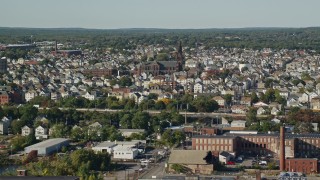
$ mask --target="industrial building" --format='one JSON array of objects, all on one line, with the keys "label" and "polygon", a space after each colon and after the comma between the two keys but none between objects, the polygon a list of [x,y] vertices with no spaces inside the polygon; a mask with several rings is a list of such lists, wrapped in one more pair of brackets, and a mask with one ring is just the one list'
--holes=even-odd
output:
[{"label": "industrial building", "polygon": [[257,156],[264,156],[271,155],[276,158],[279,159],[280,163],[279,167],[280,171],[289,171],[307,173],[319,173],[319,165],[318,161],[320,146],[320,134],[315,133],[303,134],[293,134],[285,133],[285,128],[281,126],[280,132],[274,133],[271,132],[267,133],[259,133],[256,131],[242,131],[226,133],[222,135],[216,135],[212,136],[204,135],[193,136],[192,141],[192,149],[200,151],[211,151],[216,157],[223,151],[237,155],[245,155],[254,157]]},{"label": "industrial building", "polygon": [[63,138],[52,138],[54,139],[49,139],[33,145],[29,146],[25,148],[25,153],[28,153],[34,150],[37,151],[38,155],[40,156],[44,156],[52,154],[52,153],[57,152],[64,146],[68,146],[69,144],[69,139]]},{"label": "industrial building", "polygon": [[113,157],[116,159],[135,159],[139,152],[137,148],[134,148],[128,145],[119,145],[114,148]]},{"label": "industrial building", "polygon": [[[275,157],[280,157],[280,133],[261,133],[250,131],[240,131],[237,133],[230,131],[230,133],[226,133],[223,135],[197,135],[192,138],[192,149],[197,150],[210,150],[214,155],[218,155],[221,151],[225,151],[231,153],[235,152],[237,154],[247,154],[263,156],[270,154]],[[306,155],[309,157],[317,157],[318,153],[317,153],[320,148],[320,134],[316,134],[312,133],[308,134],[293,134],[285,133],[285,139],[284,143],[285,149],[285,158],[293,158],[306,157]]]},{"label": "industrial building", "polygon": [[118,145],[114,143],[116,142],[111,142],[105,141],[100,143],[96,146],[92,147],[92,150],[96,152],[109,152],[107,153],[112,154],[113,152],[113,148]]}]

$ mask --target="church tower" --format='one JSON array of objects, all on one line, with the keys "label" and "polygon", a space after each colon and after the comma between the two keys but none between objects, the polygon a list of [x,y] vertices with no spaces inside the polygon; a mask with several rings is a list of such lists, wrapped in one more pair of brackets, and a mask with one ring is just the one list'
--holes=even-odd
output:
[{"label": "church tower", "polygon": [[177,49],[176,60],[178,63],[179,69],[178,67],[179,71],[182,71],[184,66],[184,59],[182,49],[182,44],[180,40],[179,45]]}]

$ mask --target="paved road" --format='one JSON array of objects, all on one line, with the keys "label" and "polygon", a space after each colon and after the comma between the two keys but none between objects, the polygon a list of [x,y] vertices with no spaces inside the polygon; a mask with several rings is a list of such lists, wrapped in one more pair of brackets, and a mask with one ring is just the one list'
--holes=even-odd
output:
[{"label": "paved road", "polygon": [[150,168],[150,170],[146,171],[148,172],[139,177],[142,179],[150,179],[153,177],[151,176],[156,176],[157,178],[161,177],[160,178],[164,176],[165,172],[165,162],[163,161],[159,163],[158,163]]}]

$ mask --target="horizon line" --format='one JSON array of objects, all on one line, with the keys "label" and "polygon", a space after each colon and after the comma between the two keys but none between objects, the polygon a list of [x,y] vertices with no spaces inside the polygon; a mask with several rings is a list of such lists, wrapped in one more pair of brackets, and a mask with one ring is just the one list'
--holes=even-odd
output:
[{"label": "horizon line", "polygon": [[171,30],[206,30],[215,29],[219,30],[228,29],[273,29],[271,28],[278,29],[297,29],[316,28],[320,28],[320,26],[311,26],[293,27],[287,26],[262,26],[242,27],[225,27],[199,28],[171,28],[151,27],[135,27],[115,28],[97,28],[77,27],[31,27],[7,26],[0,26],[0,28],[4,28],[29,29],[75,29],[94,30],[133,30],[144,29],[149,30],[147,29]]}]

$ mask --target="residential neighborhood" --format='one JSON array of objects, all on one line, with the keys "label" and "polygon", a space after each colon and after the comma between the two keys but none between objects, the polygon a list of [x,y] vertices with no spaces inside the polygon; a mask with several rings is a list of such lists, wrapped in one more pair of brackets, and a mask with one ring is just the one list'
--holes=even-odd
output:
[{"label": "residential neighborhood", "polygon": [[[194,47],[189,47],[178,40],[175,46],[165,46],[160,44],[144,45],[140,44],[132,49],[124,49],[120,52],[110,48],[97,50],[76,48],[71,50],[67,43],[52,41],[33,42],[32,53],[26,58],[20,57],[16,59],[8,57],[1,57],[0,69],[2,68],[0,92],[0,102],[2,106],[0,126],[0,133],[9,139],[0,142],[12,159],[26,157],[31,165],[23,167],[35,175],[39,173],[33,168],[31,158],[50,156],[61,153],[69,154],[72,159],[76,153],[93,152],[87,155],[93,158],[103,156],[110,163],[124,164],[121,168],[128,166],[127,162],[137,164],[130,176],[147,178],[156,169],[168,167],[161,172],[171,173],[200,174],[210,175],[218,171],[243,171],[237,167],[269,170],[296,171],[308,174],[317,174],[320,166],[312,159],[319,158],[317,153],[319,149],[320,97],[319,55],[309,50],[297,50],[264,48],[259,50],[244,48],[229,48],[219,47],[207,48],[204,44]],[[312,162],[313,169],[301,169],[297,166],[282,165],[288,162],[298,162],[298,158],[304,158],[307,163]],[[1,48],[27,48],[22,45],[13,47],[2,43]],[[285,132],[284,141],[279,141],[281,127]],[[103,164],[102,172],[110,169],[109,165]],[[285,156],[279,144],[284,142]],[[116,176],[110,172],[100,176]]]}]

